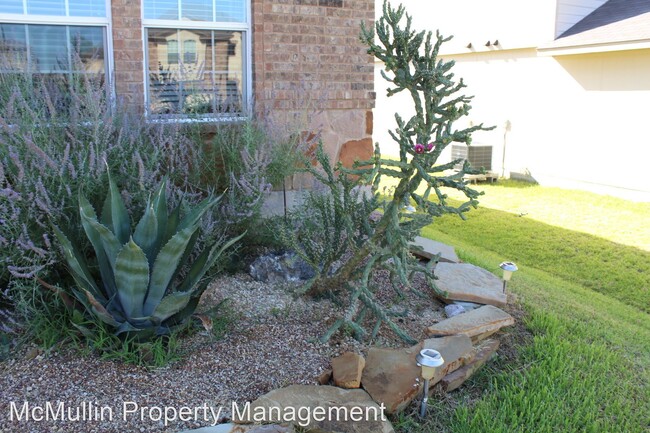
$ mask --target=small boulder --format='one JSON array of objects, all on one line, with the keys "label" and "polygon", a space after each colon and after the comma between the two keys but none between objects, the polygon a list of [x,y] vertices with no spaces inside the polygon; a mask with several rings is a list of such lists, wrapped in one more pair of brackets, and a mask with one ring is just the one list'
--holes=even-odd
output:
[{"label": "small boulder", "polygon": [[250,265],[249,270],[250,275],[257,281],[272,282],[280,283],[285,282],[296,282],[309,280],[315,275],[314,271],[303,259],[293,252],[287,252],[281,255],[275,254],[269,254],[259,257]]},{"label": "small boulder", "polygon": [[445,313],[449,319],[450,318],[466,312],[465,308],[462,305],[454,304],[449,304],[444,307]]},{"label": "small boulder", "polygon": [[331,361],[333,373],[333,377],[334,385],[346,389],[354,389],[360,387],[362,374],[365,364],[365,360],[362,356],[352,352],[347,352]]},{"label": "small boulder", "polygon": [[316,379],[317,383],[320,385],[328,385],[332,379],[333,371],[330,369],[325,369]]}]

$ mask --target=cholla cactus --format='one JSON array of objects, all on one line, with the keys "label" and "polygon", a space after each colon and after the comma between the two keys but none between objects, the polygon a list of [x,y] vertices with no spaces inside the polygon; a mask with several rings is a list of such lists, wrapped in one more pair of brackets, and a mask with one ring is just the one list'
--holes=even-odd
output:
[{"label": "cholla cactus", "polygon": [[[404,91],[411,96],[416,114],[406,121],[398,114],[394,115],[398,127],[389,134],[399,144],[400,160],[382,159],[377,145],[373,160],[357,162],[356,169],[346,171],[358,176],[378,189],[382,176],[392,177],[398,180],[392,196],[382,202],[382,215],[362,244],[352,244],[353,257],[333,275],[319,274],[317,279],[311,282],[307,292],[313,295],[329,292],[348,301],[346,312],[326,334],[325,339],[342,326],[351,328],[358,337],[367,334],[363,328],[368,311],[376,317],[375,331],[384,323],[407,342],[415,342],[390,319],[382,305],[374,298],[371,276],[374,270],[383,269],[389,270],[393,281],[408,287],[413,273],[422,272],[435,292],[433,266],[423,267],[409,253],[409,244],[423,227],[431,223],[435,217],[450,213],[463,217],[463,213],[476,206],[479,193],[468,187],[463,178],[466,173],[473,172],[467,164],[457,173],[447,174],[460,160],[438,165],[438,159],[445,148],[453,142],[470,144],[472,132],[485,129],[482,124],[463,129],[454,129],[454,122],[469,113],[471,98],[457,93],[465,86],[462,80],[456,82],[451,72],[454,62],[438,59],[438,53],[441,45],[448,40],[438,34],[434,37],[431,32],[416,32],[411,29],[411,20],[402,6],[394,10],[386,1],[383,6],[383,15],[375,25],[379,44],[375,43],[375,33],[362,25],[361,40],[369,46],[368,53],[385,63],[384,77],[391,85],[387,91],[389,97]],[[445,188],[455,189],[464,193],[468,200],[456,208],[448,203]],[[411,201],[415,203],[417,212],[412,212]],[[395,291],[401,294],[398,284],[394,284]],[[423,184],[425,189],[422,194],[417,191]],[[406,16],[406,27],[399,26]],[[343,220],[332,223],[344,224]]]}]

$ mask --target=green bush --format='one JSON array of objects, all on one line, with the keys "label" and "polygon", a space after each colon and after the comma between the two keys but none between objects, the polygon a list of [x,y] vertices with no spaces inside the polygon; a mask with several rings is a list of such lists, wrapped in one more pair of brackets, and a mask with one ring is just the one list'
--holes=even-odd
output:
[{"label": "green bush", "polygon": [[[90,266],[79,250],[74,248],[69,238],[59,228],[54,227],[55,234],[62,247],[70,271],[76,283],[68,290],[83,307],[86,313],[93,316],[113,329],[116,335],[125,334],[140,341],[167,334],[193,314],[200,297],[210,280],[205,276],[225,250],[240,238],[232,239],[222,245],[216,243],[208,246],[188,265],[189,258],[194,256],[201,217],[218,203],[218,199],[206,198],[192,211],[180,218],[180,205],[168,214],[166,192],[166,181],[162,181],[155,194],[147,203],[144,213],[132,233],[130,220],[125,204],[115,184],[109,176],[109,190],[100,219],[90,203],[82,194],[79,199],[80,218],[85,232],[94,250],[95,255]],[[99,282],[90,270],[95,268],[99,269]]]}]

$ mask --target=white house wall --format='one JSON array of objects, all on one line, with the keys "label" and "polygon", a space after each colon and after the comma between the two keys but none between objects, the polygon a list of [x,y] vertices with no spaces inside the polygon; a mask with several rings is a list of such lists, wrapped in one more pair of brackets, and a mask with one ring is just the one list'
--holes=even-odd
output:
[{"label": "white house wall", "polygon": [[[542,184],[585,189],[609,194],[650,201],[650,158],[650,129],[647,124],[650,90],[650,50],[639,50],[552,57],[539,55],[534,47],[508,50],[500,49],[444,56],[457,62],[454,71],[457,77],[463,77],[467,85],[466,94],[475,96],[468,122],[497,126],[494,131],[477,133],[474,137],[474,144],[488,144],[493,146],[492,168],[500,175],[526,174]],[[412,113],[407,95],[398,95],[386,99],[386,83],[380,75],[381,65],[376,64],[375,86],[377,93],[373,139],[381,144],[383,154],[397,155],[398,149],[388,135],[387,128],[395,126],[394,111],[407,118]],[[429,21],[428,29],[434,29],[435,21]],[[442,158],[450,160],[449,150]]]}]

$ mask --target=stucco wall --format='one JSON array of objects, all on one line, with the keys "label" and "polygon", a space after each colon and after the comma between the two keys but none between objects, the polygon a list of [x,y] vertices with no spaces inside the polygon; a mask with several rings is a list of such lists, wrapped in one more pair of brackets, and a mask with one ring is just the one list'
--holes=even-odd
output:
[{"label": "stucco wall", "polygon": [[[553,57],[539,55],[534,47],[510,50],[501,48],[463,54],[448,54],[445,58],[457,61],[454,70],[457,77],[463,77],[467,85],[466,94],[475,96],[468,121],[498,126],[494,131],[474,134],[474,143],[493,145],[493,170],[500,174],[526,173],[542,184],[584,189],[641,200],[650,200],[650,178],[647,174],[647,149],[650,145],[650,128],[646,128],[650,89],[650,50],[637,50]],[[375,129],[374,140],[382,143],[382,152],[395,155],[398,151],[385,130],[394,124],[393,115],[396,109],[407,114],[411,104],[403,95],[386,99],[384,80],[378,75],[381,65],[376,64],[377,107],[375,111],[375,123],[383,126]],[[427,27],[435,30],[433,19]],[[505,143],[505,164],[502,163]],[[450,160],[449,152],[442,157]]]}]

